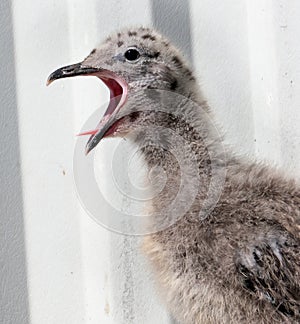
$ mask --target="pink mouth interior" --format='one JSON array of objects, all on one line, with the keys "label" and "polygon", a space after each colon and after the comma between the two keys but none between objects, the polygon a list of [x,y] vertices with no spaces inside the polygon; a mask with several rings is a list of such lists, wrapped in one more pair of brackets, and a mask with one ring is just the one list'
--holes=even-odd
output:
[{"label": "pink mouth interior", "polygon": [[105,71],[100,73],[94,74],[102,80],[105,85],[109,88],[110,94],[110,101],[107,109],[102,118],[98,124],[95,129],[83,132],[77,135],[79,136],[88,135],[92,135],[92,137],[100,131],[103,126],[107,123],[113,114],[116,114],[125,103],[127,98],[128,91],[128,87],[126,82],[122,79],[109,71]]}]

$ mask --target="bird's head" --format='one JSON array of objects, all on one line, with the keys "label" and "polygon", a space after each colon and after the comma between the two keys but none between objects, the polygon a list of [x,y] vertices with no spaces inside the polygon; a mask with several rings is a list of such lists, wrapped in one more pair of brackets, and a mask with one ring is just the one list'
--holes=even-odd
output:
[{"label": "bird's head", "polygon": [[[128,134],[132,128],[133,120],[136,125],[139,115],[136,108],[132,107],[136,104],[137,93],[141,93],[145,89],[154,89],[165,90],[179,93],[183,95],[191,97],[192,90],[195,86],[195,80],[190,70],[184,62],[178,50],[173,46],[162,36],[151,29],[140,27],[142,28],[128,29],[114,34],[107,38],[99,47],[94,49],[82,62],[60,68],[53,72],[49,77],[47,83],[49,84],[55,80],[63,78],[83,75],[88,76],[97,76],[110,89],[110,102],[104,115],[94,131],[83,133],[91,136],[87,144],[86,151],[87,153],[93,149],[100,141],[104,137]],[[138,112],[144,109],[141,103],[138,108]],[[128,112],[124,113],[127,108]]]}]

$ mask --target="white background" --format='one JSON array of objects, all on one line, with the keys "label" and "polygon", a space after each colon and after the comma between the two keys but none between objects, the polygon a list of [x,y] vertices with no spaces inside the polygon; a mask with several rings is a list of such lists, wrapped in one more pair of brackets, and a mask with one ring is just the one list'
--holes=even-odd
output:
[{"label": "white background", "polygon": [[[139,251],[137,238],[114,234],[96,224],[86,213],[77,199],[72,172],[72,164],[75,135],[89,116],[107,97],[107,91],[96,79],[86,78],[58,82],[49,88],[45,88],[45,81],[50,72],[61,66],[80,61],[109,33],[124,26],[153,25],[162,31],[181,48],[195,70],[207,98],[226,134],[227,141],[232,144],[236,151],[250,154],[277,164],[296,176],[300,175],[299,161],[300,117],[300,2],[296,0],[194,0],[188,1],[156,0],[86,0],[10,1],[2,0],[0,4],[0,106],[1,211],[0,221],[0,324],[41,324],[172,323],[171,319],[157,297],[147,262]],[[115,143],[106,140],[102,151],[109,150]]]}]

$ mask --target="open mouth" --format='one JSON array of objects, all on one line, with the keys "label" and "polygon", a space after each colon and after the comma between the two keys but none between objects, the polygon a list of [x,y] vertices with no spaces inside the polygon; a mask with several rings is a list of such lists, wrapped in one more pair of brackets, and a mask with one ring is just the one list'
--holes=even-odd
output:
[{"label": "open mouth", "polygon": [[86,135],[91,135],[86,145],[86,154],[88,154],[91,150],[97,146],[101,139],[114,133],[116,129],[116,125],[118,120],[116,115],[121,108],[126,102],[128,93],[128,85],[123,79],[111,71],[99,68],[87,67],[84,66],[80,63],[63,67],[55,71],[48,77],[47,84],[48,85],[57,79],[82,75],[98,77],[108,88],[110,92],[110,101],[105,113],[95,129],[78,134],[79,136]]}]

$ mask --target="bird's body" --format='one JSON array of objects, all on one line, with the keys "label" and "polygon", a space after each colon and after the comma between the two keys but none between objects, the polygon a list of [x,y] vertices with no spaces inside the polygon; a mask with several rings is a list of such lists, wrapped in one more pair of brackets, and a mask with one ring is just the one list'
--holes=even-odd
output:
[{"label": "bird's body", "polygon": [[[153,183],[154,188],[167,178],[165,185],[158,195],[148,203],[153,214],[152,221],[157,231],[146,236],[143,249],[150,261],[157,276],[159,289],[166,300],[169,308],[181,324],[207,323],[300,323],[300,190],[298,184],[271,167],[236,157],[223,148],[211,122],[211,114],[192,73],[174,47],[156,32],[145,28],[138,28],[133,30],[127,30],[112,36],[98,49],[94,51],[80,64],[58,70],[50,76],[49,81],[59,78],[81,74],[94,74],[101,78],[110,88],[112,94],[123,94],[113,109],[109,107],[106,117],[92,135],[87,147],[87,152],[99,143],[102,137],[122,135],[130,138],[140,148],[148,168],[158,167],[162,171],[156,173]],[[212,193],[221,189],[220,194],[211,201],[212,209],[201,215],[210,190],[212,180],[221,170],[226,171],[214,185]],[[173,209],[166,209],[178,195],[183,180],[184,194]],[[159,227],[166,219],[168,226]]]},{"label": "bird's body", "polygon": [[[290,180],[285,180],[274,170],[254,164],[239,163],[235,161],[228,169],[222,195],[214,209],[207,218],[199,221],[199,213],[201,203],[205,198],[199,193],[188,213],[172,226],[146,238],[144,250],[153,264],[162,288],[161,291],[180,323],[299,323],[300,319],[300,286],[299,213],[300,199],[299,188]],[[166,198],[162,195],[157,203],[156,208],[161,208]]]}]

